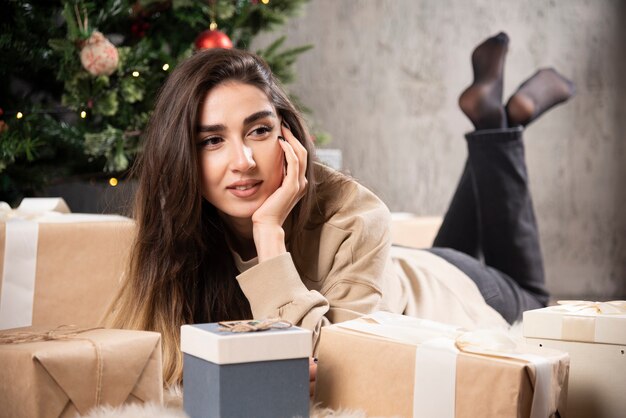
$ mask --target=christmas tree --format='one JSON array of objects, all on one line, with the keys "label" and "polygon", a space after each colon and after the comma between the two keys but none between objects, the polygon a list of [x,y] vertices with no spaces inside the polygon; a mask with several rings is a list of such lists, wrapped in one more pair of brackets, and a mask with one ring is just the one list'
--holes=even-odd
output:
[{"label": "christmas tree", "polygon": [[[75,176],[93,176],[95,172],[124,177],[140,149],[140,139],[160,86],[178,62],[192,54],[196,48],[233,47],[247,50],[256,35],[283,24],[298,12],[305,0],[107,0],[19,1],[4,1],[0,15],[0,156],[0,200],[16,203],[24,196],[34,195],[52,181]],[[280,37],[266,48],[256,52],[264,58],[282,83],[289,83],[294,77],[292,66],[299,55],[311,47],[284,48],[285,37]]]}]

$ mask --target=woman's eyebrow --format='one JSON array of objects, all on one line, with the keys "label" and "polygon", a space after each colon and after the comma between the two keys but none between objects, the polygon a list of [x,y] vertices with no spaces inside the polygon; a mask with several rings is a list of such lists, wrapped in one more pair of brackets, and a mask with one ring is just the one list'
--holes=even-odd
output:
[{"label": "woman's eyebrow", "polygon": [[244,119],[244,125],[250,124],[251,123],[259,119],[271,116],[275,118],[275,116],[274,112],[267,110],[263,111],[260,111],[252,114]]},{"label": "woman's eyebrow", "polygon": [[225,130],[227,128],[223,125],[221,124],[218,124],[214,125],[202,125],[198,126],[197,131],[200,132],[217,132]]},{"label": "woman's eyebrow", "polygon": [[[274,112],[268,110],[256,112],[249,116],[244,119],[243,124],[246,125],[251,123],[259,119],[266,117],[276,117]],[[200,132],[217,132],[221,131],[226,130],[225,125],[221,124],[216,124],[214,125],[199,125],[197,131]]]}]

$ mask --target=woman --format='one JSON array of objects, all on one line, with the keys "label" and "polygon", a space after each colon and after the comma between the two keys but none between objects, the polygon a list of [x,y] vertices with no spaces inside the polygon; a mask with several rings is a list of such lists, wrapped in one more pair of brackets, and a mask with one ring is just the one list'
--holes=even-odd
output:
[{"label": "woman", "polygon": [[[436,243],[460,250],[436,249],[425,251],[390,247],[388,210],[376,196],[353,180],[313,162],[313,152],[303,120],[262,60],[247,52],[232,50],[211,50],[198,53],[177,67],[161,91],[146,136],[139,168],[139,187],[135,206],[138,231],[131,258],[129,272],[112,312],[112,327],[154,330],[162,333],[164,352],[164,375],[167,384],[178,383],[183,375],[178,333],[181,324],[252,318],[281,317],[314,332],[314,347],[321,327],[381,309],[468,326],[502,326],[506,322],[485,300],[497,308],[511,323],[525,309],[543,306],[547,300],[532,209],[526,183],[523,155],[519,155],[522,128],[508,129],[506,124],[526,125],[559,101],[536,94],[535,77],[523,85],[505,109],[501,103],[502,68],[508,39],[502,33],[480,45],[473,54],[475,82],[462,96],[461,106],[478,130],[468,136],[471,156]],[[500,241],[512,239],[514,246],[492,254],[492,234]],[[501,214],[489,219],[483,213],[483,199]],[[476,255],[482,249],[488,267],[461,251]],[[567,81],[557,76],[538,89],[544,93],[546,86]],[[482,180],[495,189],[484,196],[479,186]],[[508,198],[521,207],[511,209]],[[500,229],[490,235],[490,224]]]}]

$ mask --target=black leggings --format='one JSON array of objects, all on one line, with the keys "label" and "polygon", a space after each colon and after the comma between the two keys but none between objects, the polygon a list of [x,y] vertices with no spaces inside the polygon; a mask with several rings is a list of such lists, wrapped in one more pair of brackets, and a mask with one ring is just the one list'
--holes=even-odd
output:
[{"label": "black leggings", "polygon": [[543,307],[548,303],[549,295],[545,287],[544,271],[537,226],[532,202],[528,187],[528,179],[522,137],[522,128],[509,128],[477,131],[467,134],[468,157],[462,176],[434,243],[429,251],[443,258],[467,274],[477,285],[487,303],[495,309],[510,323],[520,319],[523,311]]}]

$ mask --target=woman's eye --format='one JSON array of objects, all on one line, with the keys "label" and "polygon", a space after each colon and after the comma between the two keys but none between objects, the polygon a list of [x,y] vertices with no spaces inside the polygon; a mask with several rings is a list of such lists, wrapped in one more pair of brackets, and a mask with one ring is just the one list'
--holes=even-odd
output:
[{"label": "woman's eye", "polygon": [[223,139],[220,137],[210,137],[204,139],[198,143],[199,146],[212,148],[217,146],[223,142]]},{"label": "woman's eye", "polygon": [[257,139],[265,138],[268,134],[272,132],[273,128],[269,126],[260,126],[251,131],[249,135]]}]

